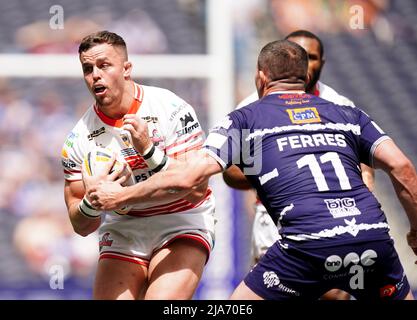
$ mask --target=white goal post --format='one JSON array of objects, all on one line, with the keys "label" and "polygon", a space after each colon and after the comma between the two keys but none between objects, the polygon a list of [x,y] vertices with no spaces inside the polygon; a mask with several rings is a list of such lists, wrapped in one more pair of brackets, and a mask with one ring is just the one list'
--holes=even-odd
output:
[{"label": "white goal post", "polygon": [[[179,79],[190,78],[200,78],[209,80],[209,126],[213,125],[225,112],[232,110],[234,102],[233,52],[232,47],[233,43],[230,10],[230,0],[206,0],[207,22],[207,46],[208,54],[172,55],[130,55],[129,59],[133,64],[133,78],[175,78]],[[0,77],[15,78],[31,78],[35,77],[50,78],[82,78],[82,71],[77,56],[70,54],[0,54]]]}]

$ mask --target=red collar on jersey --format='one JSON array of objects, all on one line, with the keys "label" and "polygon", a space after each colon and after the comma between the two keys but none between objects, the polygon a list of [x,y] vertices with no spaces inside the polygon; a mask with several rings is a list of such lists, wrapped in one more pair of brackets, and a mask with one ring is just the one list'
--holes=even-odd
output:
[{"label": "red collar on jersey", "polygon": [[[131,105],[127,114],[136,114],[143,100],[143,88],[135,83],[134,82],[135,90],[135,95]],[[114,119],[107,116],[98,108],[96,104],[94,104],[94,110],[99,118],[106,124],[112,126],[116,127],[120,127],[124,124],[122,118],[118,119]]]}]

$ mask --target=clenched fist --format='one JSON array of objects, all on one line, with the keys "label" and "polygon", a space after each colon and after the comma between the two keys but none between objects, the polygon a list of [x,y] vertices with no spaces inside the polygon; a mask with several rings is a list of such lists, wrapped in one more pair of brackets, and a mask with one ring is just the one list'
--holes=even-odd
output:
[{"label": "clenched fist", "polygon": [[139,154],[143,155],[145,151],[149,149],[152,145],[152,141],[149,136],[147,122],[142,119],[138,116],[133,114],[126,114],[123,118],[123,129],[130,132],[132,139],[132,143],[136,150]]}]

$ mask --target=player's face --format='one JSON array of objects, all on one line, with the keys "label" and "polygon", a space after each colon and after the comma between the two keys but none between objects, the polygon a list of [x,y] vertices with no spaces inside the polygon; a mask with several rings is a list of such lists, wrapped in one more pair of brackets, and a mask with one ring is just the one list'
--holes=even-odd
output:
[{"label": "player's face", "polygon": [[310,78],[310,82],[307,85],[306,91],[311,92],[314,88],[316,84],[320,77],[321,72],[324,62],[323,58],[320,54],[320,45],[318,41],[314,39],[305,37],[292,37],[287,39],[296,43],[305,49],[308,55],[308,61],[309,59],[308,68],[308,74]]},{"label": "player's face", "polygon": [[127,68],[126,56],[124,54],[122,49],[108,44],[99,44],[80,54],[80,59],[82,66],[85,82],[89,90],[94,97],[99,106],[110,106],[116,103],[120,103],[124,89],[125,81],[130,75],[130,68],[128,71]]}]

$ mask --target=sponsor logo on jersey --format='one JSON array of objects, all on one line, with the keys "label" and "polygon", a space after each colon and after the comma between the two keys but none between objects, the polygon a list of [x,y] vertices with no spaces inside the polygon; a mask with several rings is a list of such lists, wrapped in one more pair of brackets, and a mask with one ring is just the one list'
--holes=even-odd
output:
[{"label": "sponsor logo on jersey", "polygon": [[64,148],[62,148],[61,152],[61,156],[65,158],[68,158],[68,154],[66,149]]},{"label": "sponsor logo on jersey", "polygon": [[395,293],[396,289],[397,288],[393,285],[387,285],[381,288],[380,289],[380,297],[384,298],[385,297],[390,297]]},{"label": "sponsor logo on jersey", "polygon": [[189,122],[193,122],[195,121],[193,117],[190,112],[187,114],[186,114],[182,117],[180,119],[181,122],[183,127],[186,127]]},{"label": "sponsor logo on jersey", "polygon": [[395,285],[391,284],[386,285],[380,288],[380,296],[381,298],[390,297],[396,292],[401,290],[403,287],[404,286],[405,274],[403,274],[402,279],[397,283]]},{"label": "sponsor logo on jersey", "polygon": [[331,255],[326,258],[324,265],[326,270],[330,272],[334,272],[339,271],[342,267],[346,268],[352,265],[356,265],[360,264],[367,267],[372,266],[375,262],[377,258],[377,254],[373,249],[368,249],[363,252],[360,257],[356,252],[351,252],[347,254],[343,259],[337,255]]},{"label": "sponsor logo on jersey", "polygon": [[305,99],[292,99],[284,102],[286,103],[284,104],[289,105],[300,105],[305,104],[310,102],[311,101],[307,99],[303,100]]},{"label": "sponsor logo on jersey", "polygon": [[135,175],[135,181],[138,182],[144,181],[148,179],[148,178],[154,174],[154,172],[152,171],[147,171],[147,172],[139,174],[140,175]]},{"label": "sponsor logo on jersey", "polygon": [[62,165],[67,169],[72,169],[76,167],[76,163],[70,159],[66,158],[64,159],[62,159]]},{"label": "sponsor logo on jersey", "polygon": [[179,105],[173,104],[172,105],[177,108],[176,110],[172,112],[169,118],[169,121],[172,121],[175,117],[175,116],[179,114],[181,110],[183,110],[185,107],[186,109],[187,103],[184,102],[184,103],[178,106]]},{"label": "sponsor logo on jersey", "polygon": [[286,286],[282,284],[278,276],[272,271],[267,271],[263,273],[263,279],[264,283],[267,288],[276,287],[281,291],[292,295],[299,296],[299,292]]},{"label": "sponsor logo on jersey", "polygon": [[268,289],[269,288],[275,286],[277,286],[280,282],[280,281],[277,275],[272,271],[268,271],[270,272],[264,272],[263,277],[264,283]]},{"label": "sponsor logo on jersey", "polygon": [[70,132],[70,133],[67,137],[67,139],[71,140],[79,137],[79,134],[78,133]]},{"label": "sponsor logo on jersey", "polygon": [[158,122],[158,117],[150,116],[146,116],[141,118],[143,119],[143,120],[149,123],[149,122],[156,123]]},{"label": "sponsor logo on jersey", "polygon": [[356,203],[354,198],[350,198],[346,197],[347,198],[325,199],[324,200],[329,211],[333,217],[334,218],[338,218],[350,216],[360,215],[361,211],[356,207]]},{"label": "sponsor logo on jersey", "polygon": [[191,132],[200,127],[199,123],[197,122],[188,127],[185,127],[177,131],[176,132],[177,136],[180,137]]},{"label": "sponsor logo on jersey", "polygon": [[68,139],[65,140],[65,145],[69,147],[69,148],[73,148],[73,141],[72,141]]},{"label": "sponsor logo on jersey", "polygon": [[286,109],[286,110],[289,115],[291,122],[295,124],[301,124],[310,123],[321,122],[321,120],[318,112],[316,108],[317,107],[307,107],[305,108]]},{"label": "sponsor logo on jersey", "polygon": [[120,151],[122,155],[132,170],[143,169],[148,168],[148,167],[144,159],[137,152],[133,147],[123,149]]},{"label": "sponsor logo on jersey", "polygon": [[282,94],[278,95],[278,98],[283,99],[304,99],[302,98],[306,99],[309,98],[309,95],[304,93],[305,94]]},{"label": "sponsor logo on jersey", "polygon": [[95,130],[87,136],[89,141],[93,140],[93,138],[100,136],[100,135],[105,133],[105,127],[101,127],[100,129]]},{"label": "sponsor logo on jersey", "polygon": [[113,242],[113,238],[112,240],[109,232],[106,232],[102,237],[100,241],[99,242],[99,250],[101,251],[104,246],[111,246]]},{"label": "sponsor logo on jersey", "polygon": [[65,145],[66,145],[71,148],[73,148],[74,139],[78,138],[79,134],[77,133],[71,132],[67,137],[65,141]]},{"label": "sponsor logo on jersey", "polygon": [[[324,264],[325,269],[331,273],[325,274],[323,278],[326,280],[331,280],[349,277],[349,285],[351,289],[364,289],[364,274],[376,271],[371,266],[375,264],[377,257],[377,253],[371,249],[365,250],[359,257],[359,254],[355,252],[350,252],[343,258],[337,255],[331,255],[327,257]],[[342,272],[337,272],[340,270]]]},{"label": "sponsor logo on jersey", "polygon": [[161,136],[158,132],[157,129],[153,129],[152,132],[152,134],[151,139],[155,146],[158,146],[162,141],[163,143],[163,138]]},{"label": "sponsor logo on jersey", "polygon": [[130,136],[130,133],[124,132],[123,131],[120,135],[120,136],[122,140],[124,145],[128,148],[132,147],[132,144],[131,144],[129,136]]}]

